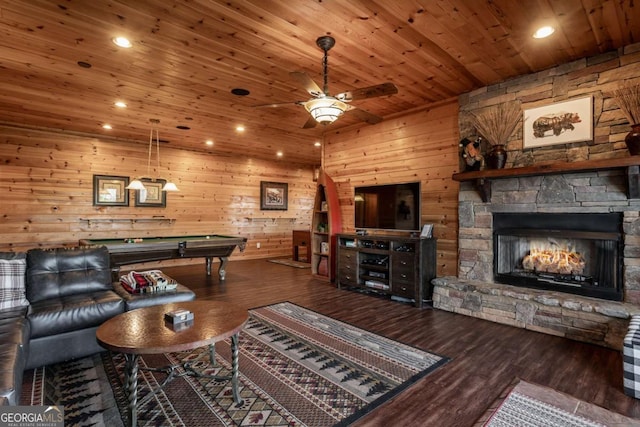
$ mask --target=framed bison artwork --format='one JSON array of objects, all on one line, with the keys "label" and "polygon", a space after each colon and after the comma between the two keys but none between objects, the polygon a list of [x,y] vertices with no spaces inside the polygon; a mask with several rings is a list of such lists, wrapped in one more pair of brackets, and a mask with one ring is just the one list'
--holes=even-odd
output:
[{"label": "framed bison artwork", "polygon": [[261,181],[260,184],[260,210],[288,210],[288,183],[284,183]]},{"label": "framed bison artwork", "polygon": [[588,96],[524,110],[523,115],[523,149],[529,148],[593,140],[593,114],[592,97]]}]

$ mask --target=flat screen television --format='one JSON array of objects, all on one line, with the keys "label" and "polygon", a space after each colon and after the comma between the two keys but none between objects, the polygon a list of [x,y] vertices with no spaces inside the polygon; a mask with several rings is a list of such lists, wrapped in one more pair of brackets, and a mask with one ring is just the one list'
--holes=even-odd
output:
[{"label": "flat screen television", "polygon": [[410,182],[393,184],[355,187],[354,192],[355,218],[355,229],[363,229],[393,230],[404,231],[420,231],[420,182]]}]

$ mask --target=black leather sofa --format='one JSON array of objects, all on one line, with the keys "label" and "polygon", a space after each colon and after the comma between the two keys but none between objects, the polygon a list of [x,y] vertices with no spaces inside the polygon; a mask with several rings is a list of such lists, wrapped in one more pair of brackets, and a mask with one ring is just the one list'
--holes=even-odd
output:
[{"label": "black leather sofa", "polygon": [[0,405],[18,405],[24,370],[90,355],[104,350],[96,341],[95,332],[104,321],[125,311],[152,305],[193,300],[196,294],[181,284],[174,291],[142,294],[131,294],[124,290],[120,284],[111,282],[111,270],[109,254],[105,247],[82,247],[78,248],[33,249],[23,253],[0,253],[0,259],[13,259],[26,258],[25,288],[28,306],[0,310]]}]

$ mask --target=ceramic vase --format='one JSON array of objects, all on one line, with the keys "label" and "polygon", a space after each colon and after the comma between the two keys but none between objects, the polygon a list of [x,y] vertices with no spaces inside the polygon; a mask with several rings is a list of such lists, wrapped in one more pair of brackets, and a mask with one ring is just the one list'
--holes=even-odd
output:
[{"label": "ceramic vase", "polygon": [[632,130],[629,132],[625,138],[625,142],[629,151],[631,155],[640,155],[640,123],[631,125]]},{"label": "ceramic vase", "polygon": [[507,152],[502,144],[497,144],[492,147],[485,157],[486,159],[486,163],[489,169],[500,169],[504,168],[506,163],[507,157]]}]

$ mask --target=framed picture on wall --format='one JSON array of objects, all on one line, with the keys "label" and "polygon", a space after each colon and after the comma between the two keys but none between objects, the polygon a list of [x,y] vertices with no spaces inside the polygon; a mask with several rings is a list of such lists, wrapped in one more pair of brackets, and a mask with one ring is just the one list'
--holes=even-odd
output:
[{"label": "framed picture on wall", "polygon": [[261,181],[260,186],[260,210],[288,210],[288,184],[284,183]]},{"label": "framed picture on wall", "polygon": [[529,109],[523,110],[523,148],[540,147],[559,144],[593,140],[593,106],[592,97],[588,96]]},{"label": "framed picture on wall", "polygon": [[129,206],[129,190],[125,188],[129,185],[129,177],[119,176],[97,175],[93,175],[93,206]]},{"label": "framed picture on wall", "polygon": [[166,207],[166,192],[161,191],[166,182],[166,180],[162,179],[157,179],[153,180],[149,179],[140,179],[146,189],[142,190],[136,190],[135,206],[142,207]]}]

